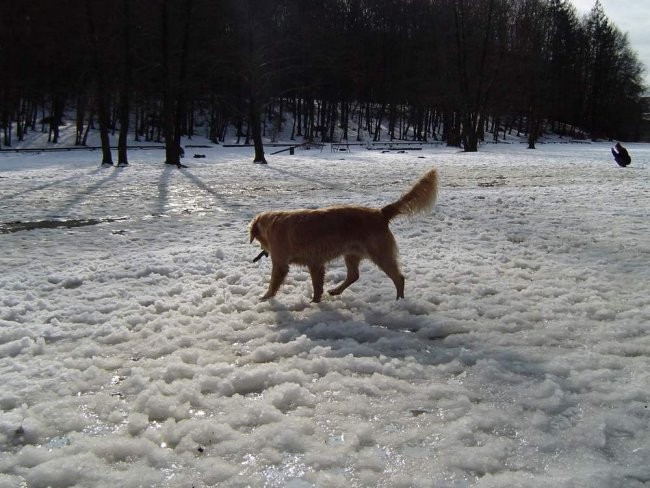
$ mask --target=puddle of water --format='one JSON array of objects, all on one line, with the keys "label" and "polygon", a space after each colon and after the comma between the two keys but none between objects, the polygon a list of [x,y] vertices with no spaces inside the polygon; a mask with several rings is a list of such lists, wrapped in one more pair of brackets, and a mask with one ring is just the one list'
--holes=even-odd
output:
[{"label": "puddle of water", "polygon": [[0,224],[0,233],[5,234],[24,231],[43,229],[70,228],[97,225],[103,223],[109,223],[128,219],[125,217],[121,217],[119,218],[89,219],[50,220],[34,221],[27,222],[17,221]]}]

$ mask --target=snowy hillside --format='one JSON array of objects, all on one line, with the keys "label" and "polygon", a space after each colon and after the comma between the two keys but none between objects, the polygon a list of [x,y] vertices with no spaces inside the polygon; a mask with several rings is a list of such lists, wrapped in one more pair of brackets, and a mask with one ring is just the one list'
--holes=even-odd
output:
[{"label": "snowy hillside", "polygon": [[[308,150],[269,156],[269,165],[252,165],[250,148],[187,150],[188,170],[163,166],[161,150],[131,151],[129,168],[100,168],[96,151],[30,154],[0,153],[0,267],[0,487],[393,487],[641,487],[650,484],[650,220],[649,146],[629,144],[633,165],[623,170],[612,162],[608,144],[542,145],[533,152],[515,144],[484,147],[474,155],[443,147],[400,152]],[[275,300],[260,302],[269,280],[270,259],[252,263],[260,248],[248,243],[247,224],[257,211],[351,203],[381,206],[394,200],[428,169],[436,166],[442,175],[439,199],[430,216],[393,222],[406,281],[406,300],[395,301],[393,283],[371,264],[363,263],[360,280],[338,297],[325,296],[321,304],[310,304],[311,286],[307,271],[293,267]],[[339,260],[328,268],[326,288],[346,275]]]}]

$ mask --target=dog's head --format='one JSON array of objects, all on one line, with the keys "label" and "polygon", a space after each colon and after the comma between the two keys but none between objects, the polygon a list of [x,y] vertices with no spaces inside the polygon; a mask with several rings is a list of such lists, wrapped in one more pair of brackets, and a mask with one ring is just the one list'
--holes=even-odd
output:
[{"label": "dog's head", "polygon": [[249,230],[250,244],[256,239],[260,244],[260,245],[264,250],[268,251],[268,245],[265,233],[264,214],[259,214],[254,217],[249,226]]}]

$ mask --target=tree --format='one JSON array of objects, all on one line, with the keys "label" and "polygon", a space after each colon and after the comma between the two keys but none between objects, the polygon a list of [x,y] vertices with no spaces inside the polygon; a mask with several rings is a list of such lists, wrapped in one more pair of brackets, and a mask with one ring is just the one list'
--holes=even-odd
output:
[{"label": "tree", "polygon": [[132,65],[131,26],[131,11],[130,6],[131,0],[123,0],[122,6],[123,16],[122,22],[123,28],[123,56],[122,77],[119,95],[120,99],[119,112],[120,130],[118,142],[118,166],[128,166],[127,142],[130,113],[130,93],[132,89]]},{"label": "tree", "polygon": [[[98,117],[103,163],[112,164],[108,133],[120,129],[117,164],[127,164],[127,135],[135,119],[135,137],[165,143],[165,162],[179,166],[181,136],[192,136],[196,122],[207,122],[206,135],[216,142],[222,140],[229,124],[254,144],[256,162],[265,162],[263,137],[267,119],[280,128],[288,111],[293,111],[293,138],[332,140],[339,137],[419,139],[434,137],[475,152],[490,123],[495,134],[517,123],[533,148],[539,129],[549,122],[561,133],[576,135],[586,128],[593,137],[635,138],[641,120],[642,68],[625,35],[608,20],[599,1],[582,21],[568,0],[282,0],[123,0],[112,4],[98,0],[62,0],[58,2],[12,2],[0,18],[0,53],[4,66],[0,83],[0,117],[4,145],[11,142],[13,129],[19,138],[39,124],[56,139],[61,116],[76,109],[78,143],[82,144],[93,116]],[[68,43],[61,32],[81,33],[80,42]]]},{"label": "tree", "polygon": [[254,153],[254,163],[266,164],[262,134],[261,125],[265,104],[271,97],[270,91],[273,80],[278,75],[275,71],[277,55],[273,48],[281,40],[273,38],[273,23],[275,15],[275,8],[282,8],[282,4],[260,0],[241,0],[232,5],[233,21],[233,28],[236,29],[239,49],[232,61],[243,89],[242,94],[246,101],[249,136],[253,139]]},{"label": "tree", "polygon": [[[547,66],[546,70],[547,84],[545,99],[545,116],[550,120],[562,123],[562,127],[570,124],[571,136],[575,135],[575,128],[582,117],[584,100],[582,85],[585,43],[585,36],[578,19],[575,7],[569,2],[565,0],[551,0],[549,5]],[[560,134],[564,136],[564,129],[560,128]]]},{"label": "tree", "polygon": [[506,23],[508,7],[507,2],[500,0],[480,0],[473,2],[471,7],[462,0],[453,0],[454,29],[456,41],[455,48],[458,82],[463,145],[465,152],[474,152],[478,150],[479,132],[486,115],[486,109],[506,52]]},{"label": "tree", "polygon": [[[193,4],[193,0],[183,0],[183,12],[173,12],[178,15],[172,16],[172,0],[163,0],[161,25],[163,93],[163,130],[165,141],[165,163],[183,167],[180,161],[181,153],[181,126],[186,104],[188,81],[188,67],[190,52],[189,44]],[[179,33],[174,27],[178,23],[172,20],[182,19],[182,27]],[[172,49],[179,43],[178,49]]]},{"label": "tree", "polygon": [[514,58],[517,62],[518,76],[519,81],[517,85],[521,91],[519,102],[527,118],[528,148],[534,149],[544,119],[545,101],[545,95],[548,91],[549,31],[550,18],[547,3],[537,0],[524,0],[518,4],[516,14],[518,21],[514,27]]},{"label": "tree", "polygon": [[643,92],[643,85],[641,80],[642,68],[630,48],[627,36],[621,33],[606,17],[601,2],[597,0],[592,9],[586,18],[584,27],[587,41],[587,62],[585,74],[587,100],[584,123],[594,139],[600,137],[612,138],[617,134],[625,136],[625,132],[617,129],[623,124],[628,125],[624,121],[634,115],[633,106],[638,107],[640,98]]},{"label": "tree", "polygon": [[103,57],[103,53],[100,48],[99,34],[97,28],[93,8],[97,2],[89,0],[84,3],[86,11],[86,18],[88,35],[90,40],[93,71],[96,90],[96,94],[95,98],[97,106],[101,145],[102,149],[102,166],[112,166],[113,164],[109,135],[110,115],[109,116],[110,94],[107,81],[108,75],[105,71],[102,61]]}]

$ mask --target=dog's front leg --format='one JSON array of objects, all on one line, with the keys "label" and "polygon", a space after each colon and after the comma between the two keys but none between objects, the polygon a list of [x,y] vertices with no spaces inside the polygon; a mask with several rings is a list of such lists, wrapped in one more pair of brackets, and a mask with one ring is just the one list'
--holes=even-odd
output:
[{"label": "dog's front leg", "polygon": [[309,270],[311,277],[313,288],[313,295],[312,302],[316,303],[320,302],[323,292],[325,269],[324,265],[310,265]]},{"label": "dog's front leg", "polygon": [[262,301],[268,299],[274,296],[283,282],[288,272],[289,268],[289,264],[279,264],[274,262],[272,265],[271,279],[268,290],[265,295],[261,297]]},{"label": "dog's front leg", "polygon": [[342,283],[328,291],[330,295],[339,295],[347,288],[352,284],[356,282],[359,278],[359,265],[361,258],[356,255],[345,255],[345,262],[347,269],[347,274],[346,278]]}]

